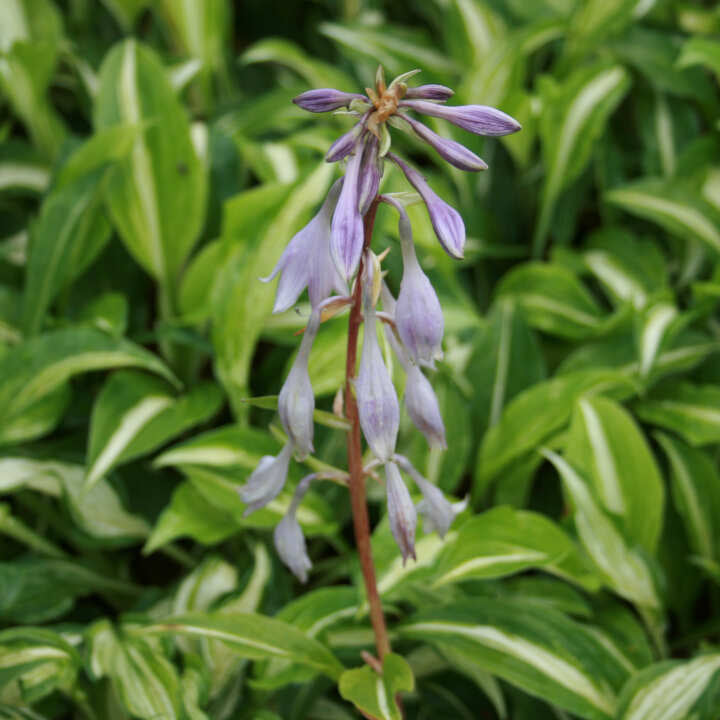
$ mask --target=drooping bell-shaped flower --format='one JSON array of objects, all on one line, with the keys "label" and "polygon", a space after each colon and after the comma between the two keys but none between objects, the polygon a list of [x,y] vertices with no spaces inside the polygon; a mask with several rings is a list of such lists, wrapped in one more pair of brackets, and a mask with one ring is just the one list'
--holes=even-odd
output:
[{"label": "drooping bell-shaped flower", "polygon": [[400,167],[408,180],[421,196],[427,208],[436,235],[442,246],[449,255],[458,259],[463,258],[466,235],[464,223],[459,213],[439,197],[430,187],[422,175],[394,154],[389,153],[388,157]]},{"label": "drooping bell-shaped flower", "polygon": [[367,98],[363,95],[358,93],[349,93],[330,88],[323,88],[306,91],[293,99],[293,103],[305,110],[310,112],[319,113],[332,111],[344,107],[349,107],[353,100],[359,100],[367,102]]},{"label": "drooping bell-shaped flower", "polygon": [[418,505],[417,510],[424,516],[426,532],[436,531],[442,538],[446,534],[457,514],[456,510],[438,487],[430,482],[418,472],[405,456],[396,455],[395,459],[402,469],[409,474],[423,495],[423,499]]},{"label": "drooping bell-shaped flower", "polygon": [[446,120],[472,133],[488,136],[502,136],[515,133],[523,128],[514,118],[495,108],[481,105],[447,106],[424,100],[412,99],[400,101],[400,107],[412,110],[430,116]]},{"label": "drooping bell-shaped flower", "polygon": [[297,355],[278,397],[278,409],[283,427],[295,445],[300,461],[313,451],[313,431],[314,395],[308,371],[309,354],[320,324],[320,308],[313,310],[304,333]]},{"label": "drooping bell-shaped flower", "polygon": [[403,261],[403,272],[400,289],[395,309],[395,324],[400,338],[411,360],[433,367],[435,359],[442,357],[441,345],[444,327],[444,323],[441,305],[429,280],[421,268],[416,256],[412,235],[410,221],[404,208],[400,204],[395,204],[400,214],[399,227]]},{"label": "drooping bell-shaped flower", "polygon": [[385,467],[388,516],[392,534],[401,551],[404,564],[409,557],[416,558],[414,545],[417,519],[417,512],[409,492],[394,462],[386,462]]},{"label": "drooping bell-shaped flower", "polygon": [[425,437],[431,447],[447,448],[446,441],[445,429],[437,398],[431,384],[417,365],[409,363],[406,368],[406,380],[404,402],[411,420],[415,426]]},{"label": "drooping bell-shaped flower", "polygon": [[282,490],[286,482],[289,463],[293,449],[293,441],[288,441],[277,456],[263,456],[243,487],[238,490],[243,502],[247,504],[245,515],[249,515],[256,510],[263,507],[273,500]]},{"label": "drooping bell-shaped flower", "polygon": [[330,246],[331,256],[339,274],[345,281],[349,281],[356,271],[362,251],[363,243],[363,223],[359,208],[358,196],[359,184],[359,176],[363,152],[363,142],[358,142],[355,147],[354,153],[350,156],[347,165],[342,188],[332,219],[331,227]]},{"label": "drooping bell-shaped flower", "polygon": [[371,136],[365,145],[360,171],[360,176],[358,192],[358,201],[359,211],[362,216],[366,214],[372,202],[377,195],[382,173],[382,163],[378,156],[379,142],[375,136]]},{"label": "drooping bell-shaped flower", "polygon": [[311,304],[314,308],[323,300],[328,297],[334,288],[343,293],[345,284],[336,271],[330,252],[331,221],[343,186],[343,179],[338,179],[331,188],[321,208],[314,218],[291,239],[269,277],[260,279],[264,282],[268,282],[275,278],[278,273],[282,273],[278,284],[273,313],[284,312],[294,305],[302,292],[307,287]]},{"label": "drooping bell-shaped flower", "polygon": [[[383,360],[377,337],[375,311],[372,305],[372,281],[368,280],[365,287],[363,346],[358,375],[354,384],[361,428],[368,444],[376,457],[383,462],[388,461],[394,454],[399,424],[399,406],[396,392],[388,371]],[[365,267],[370,270],[366,262]]]},{"label": "drooping bell-shaped flower", "polygon": [[466,171],[478,171],[487,169],[487,164],[477,155],[460,143],[448,138],[442,137],[423,124],[406,115],[398,115],[399,121],[406,123],[415,134],[422,140],[428,143],[445,160],[459,169]]},{"label": "drooping bell-shaped flower", "polygon": [[284,563],[303,584],[307,581],[307,575],[312,566],[307,550],[305,538],[296,516],[298,507],[309,486],[310,482],[317,476],[313,473],[302,479],[296,489],[292,500],[287,512],[274,531],[274,543],[279,556]]}]

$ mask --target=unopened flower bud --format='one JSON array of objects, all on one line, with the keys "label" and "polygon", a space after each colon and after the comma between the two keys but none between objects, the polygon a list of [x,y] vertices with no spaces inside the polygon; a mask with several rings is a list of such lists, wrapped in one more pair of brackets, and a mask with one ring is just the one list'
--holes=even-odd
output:
[{"label": "unopened flower bud", "polygon": [[342,135],[333,142],[325,156],[326,162],[333,163],[343,159],[352,152],[360,135],[364,128],[364,122],[358,122],[347,132]]},{"label": "unopened flower bud", "polygon": [[355,151],[348,161],[341,193],[332,219],[330,243],[331,256],[340,275],[345,281],[349,281],[357,269],[363,245],[363,224],[358,205],[358,188],[359,174],[363,151],[363,146],[359,144],[355,146]]},{"label": "unopened flower bud", "polygon": [[398,455],[394,458],[405,472],[409,474],[423,495],[423,499],[418,505],[417,509],[424,517],[425,532],[436,531],[442,538],[446,534],[457,514],[465,508],[468,503],[460,503],[457,509],[447,499],[439,488],[423,477],[414,467],[406,457]]},{"label": "unopened flower bud", "polygon": [[278,284],[273,312],[277,313],[287,311],[295,302],[307,286],[311,304],[314,308],[332,292],[333,286],[342,293],[345,284],[336,271],[330,253],[331,220],[336,207],[343,183],[342,177],[333,184],[320,210],[312,220],[291,239],[269,277],[260,279],[264,282],[270,282],[278,273],[282,273]]},{"label": "unopened flower bud", "polygon": [[398,116],[409,125],[416,135],[436,150],[440,156],[448,162],[461,170],[468,171],[478,171],[487,169],[487,164],[478,156],[463,145],[451,139],[442,137],[423,124],[408,116]]},{"label": "unopened flower bud", "polygon": [[421,196],[428,210],[429,216],[437,237],[446,252],[451,256],[459,259],[463,257],[465,241],[465,227],[462,218],[458,212],[439,197],[430,187],[420,173],[409,166],[394,154],[389,154],[390,158],[401,168],[409,181]]},{"label": "unopened flower bud", "polygon": [[363,433],[372,451],[378,459],[384,462],[390,459],[394,453],[399,423],[399,406],[396,391],[382,357],[376,333],[376,317],[371,305],[366,305],[363,346],[358,376],[354,384],[356,392],[359,418]]},{"label": "unopened flower bud", "polygon": [[417,520],[417,512],[407,487],[401,477],[398,469],[394,462],[386,462],[385,467],[387,504],[389,521],[392,534],[401,551],[404,564],[409,557],[416,558],[414,544]]},{"label": "unopened flower bud", "polygon": [[329,88],[324,88],[307,91],[294,98],[293,102],[301,108],[310,112],[319,113],[326,112],[349,106],[354,99],[366,100],[365,96],[357,93],[348,93]]},{"label": "unopened flower bud", "polygon": [[447,448],[445,430],[436,395],[429,381],[417,365],[410,363],[407,367],[406,382],[404,400],[407,411],[413,423],[422,433],[431,447]]},{"label": "unopened flower bud", "polygon": [[407,88],[404,98],[409,99],[415,99],[432,100],[444,102],[454,95],[454,91],[446,86],[435,84],[427,84],[419,86]]},{"label": "unopened flower bud", "polygon": [[444,119],[472,133],[488,136],[503,136],[519,131],[522,127],[514,118],[495,108],[481,105],[451,106],[441,105],[424,100],[411,100],[402,100],[400,106],[426,115]]},{"label": "unopened flower bud", "polygon": [[400,216],[399,227],[403,259],[403,274],[397,302],[395,308],[395,322],[399,336],[411,359],[433,367],[435,359],[442,357],[441,343],[443,335],[444,323],[442,309],[434,289],[418,263],[413,242],[409,218],[403,207],[398,205]]},{"label": "unopened flower bud", "polygon": [[300,461],[313,451],[313,431],[314,395],[308,371],[308,361],[311,348],[320,324],[320,309],[313,311],[304,333],[298,353],[278,397],[278,409],[283,427],[295,445]]},{"label": "unopened flower bud", "polygon": [[312,566],[307,550],[305,538],[296,517],[297,509],[311,482],[316,477],[314,473],[303,478],[297,486],[290,505],[286,514],[274,530],[274,543],[279,556],[283,562],[301,582],[306,583],[307,575]]},{"label": "unopened flower bud", "polygon": [[256,510],[263,507],[273,500],[282,490],[286,482],[289,463],[292,454],[293,446],[292,441],[288,441],[281,451],[276,457],[270,456],[263,456],[243,487],[239,489],[240,497],[247,506],[244,515],[248,515]]},{"label": "unopened flower bud", "polygon": [[382,166],[379,160],[378,153],[379,142],[375,136],[371,136],[367,142],[364,151],[360,171],[358,198],[359,211],[361,215],[365,215],[377,194],[381,178],[381,170]]}]

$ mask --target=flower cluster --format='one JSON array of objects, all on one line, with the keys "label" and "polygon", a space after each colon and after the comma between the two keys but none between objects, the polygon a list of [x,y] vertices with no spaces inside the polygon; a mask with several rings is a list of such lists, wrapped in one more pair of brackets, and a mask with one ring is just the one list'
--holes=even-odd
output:
[{"label": "flower cluster", "polygon": [[[362,432],[375,459],[365,469],[368,473],[378,466],[384,466],[390,527],[405,560],[414,556],[414,541],[418,511],[425,517],[426,530],[445,535],[460,507],[454,506],[396,450],[400,411],[399,400],[379,346],[378,331],[380,326],[406,374],[404,404],[410,418],[432,447],[446,448],[445,430],[436,395],[422,368],[432,369],[442,356],[443,314],[437,295],[417,260],[410,222],[401,196],[377,195],[387,160],[398,166],[425,205],[438,240],[450,257],[463,258],[466,230],[461,215],[432,190],[421,174],[390,151],[390,126],[409,132],[432,147],[444,160],[465,171],[479,171],[488,167],[480,157],[454,140],[440,136],[412,116],[413,112],[444,119],[474,134],[497,136],[513,133],[521,128],[513,118],[494,108],[479,105],[445,106],[453,91],[441,85],[408,86],[406,81],[418,71],[403,74],[387,85],[379,67],[375,87],[360,95],[326,88],[305,92],[293,100],[301,108],[316,113],[341,110],[357,119],[353,127],[334,142],[326,155],[327,162],[345,162],[344,176],[335,182],[318,214],[292,238],[267,281],[280,275],[273,312],[288,311],[307,287],[311,312],[295,362],[278,396],[279,417],[289,440],[277,457],[264,456],[240,493],[249,513],[268,504],[283,490],[292,454],[300,461],[313,452],[314,396],[308,372],[308,357],[323,318],[352,303],[349,286],[360,282],[364,331],[361,359],[354,387]],[[379,258],[367,247],[363,217],[376,202],[385,202],[398,212],[403,271],[397,300],[383,281]],[[295,511],[312,481],[321,476],[312,473],[299,482],[288,511],[275,530],[275,545],[282,560],[304,582],[311,565]],[[423,497],[416,507],[400,471],[410,477]]]}]

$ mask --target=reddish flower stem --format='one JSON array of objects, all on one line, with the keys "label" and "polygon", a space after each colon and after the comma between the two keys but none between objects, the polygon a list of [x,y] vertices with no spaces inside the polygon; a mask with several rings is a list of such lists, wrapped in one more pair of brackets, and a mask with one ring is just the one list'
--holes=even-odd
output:
[{"label": "reddish flower stem", "polygon": [[356,543],[366,591],[372,627],[374,632],[377,651],[380,661],[391,651],[390,644],[380,598],[378,593],[370,541],[370,528],[366,497],[362,458],[361,433],[357,404],[350,380],[355,377],[359,326],[362,321],[362,277],[365,251],[370,245],[378,203],[377,197],[364,217],[364,244],[350,311],[346,363],[345,394],[345,409],[346,417],[351,426],[347,438],[348,456],[349,486]]}]

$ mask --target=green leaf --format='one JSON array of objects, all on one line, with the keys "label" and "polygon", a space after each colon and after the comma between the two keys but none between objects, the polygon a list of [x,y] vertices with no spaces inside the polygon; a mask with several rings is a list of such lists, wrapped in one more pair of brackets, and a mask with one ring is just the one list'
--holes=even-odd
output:
[{"label": "green leaf", "polygon": [[573,339],[581,339],[595,334],[603,325],[604,316],[597,303],[572,272],[561,266],[541,263],[526,263],[506,274],[498,285],[497,291],[498,297],[515,299],[523,310],[530,325],[546,332]]},{"label": "green leaf", "polygon": [[642,433],[630,414],[614,401],[600,396],[579,398],[575,406],[567,443],[566,456],[571,465],[580,469],[592,481],[597,496],[605,510],[617,518],[624,535],[631,546],[640,545],[652,554],[656,549],[662,527],[664,508],[664,484],[651,451]]},{"label": "green leaf", "polygon": [[718,230],[718,216],[710,204],[704,201],[701,195],[686,183],[678,182],[674,179],[668,180],[646,179],[606,192],[604,198],[608,203],[618,206],[630,213],[649,220],[658,224],[670,233],[681,238],[694,238],[716,253],[720,251],[720,230]]},{"label": "green leaf", "polygon": [[435,586],[471,579],[504,577],[530,568],[539,568],[581,584],[590,590],[597,589],[599,584],[580,555],[574,542],[551,520],[538,513],[518,510],[508,507],[498,507],[474,517],[463,524],[451,541],[447,543],[435,567]]},{"label": "green leaf", "polygon": [[698,720],[710,720],[716,711],[693,713],[692,710],[701,699],[720,667],[720,653],[707,653],[686,661],[665,661],[648,667],[630,679],[620,698],[617,720],[683,720],[694,717]]},{"label": "green leaf", "polygon": [[451,647],[480,667],[530,693],[581,717],[591,720],[608,720],[614,716],[616,692],[627,677],[627,671],[620,667],[613,655],[583,626],[552,610],[509,598],[498,600],[476,598],[470,601],[419,613],[397,629],[401,636],[432,643],[437,642]]},{"label": "green leaf", "polygon": [[155,378],[132,371],[121,371],[111,376],[102,389],[95,403],[91,418],[87,464],[86,489],[90,487],[120,464],[141,456],[159,447],[175,436],[206,420],[217,412],[222,402],[222,396],[217,386],[211,383],[203,383],[191,389],[187,396],[173,397],[168,390],[167,384]]},{"label": "green leaf", "polygon": [[76,374],[118,367],[139,367],[164,377],[173,383],[177,382],[171,372],[157,357],[135,344],[121,338],[114,338],[98,330],[90,328],[69,328],[44,334],[17,345],[0,357],[0,376],[4,377],[0,391],[0,412],[2,416],[2,426],[22,419],[26,413],[32,413],[38,402],[46,398]]},{"label": "green leaf", "polygon": [[396,695],[401,691],[412,691],[414,687],[414,679],[410,665],[399,655],[391,652],[383,658],[381,674],[367,666],[343,672],[339,680],[339,692],[342,697],[352,703],[360,710],[380,720],[402,720],[403,714],[397,704]]},{"label": "green leaf", "polygon": [[716,556],[716,548],[719,536],[715,518],[720,517],[720,474],[712,458],[702,450],[691,447],[677,437],[663,433],[657,432],[653,435],[664,451],[669,462],[672,493],[676,508],[684,523],[691,549],[700,557],[712,562]]},{"label": "green leaf", "polygon": [[533,239],[533,250],[536,257],[542,253],[546,237],[551,227],[554,209],[561,192],[583,171],[589,160],[595,143],[602,133],[609,116],[617,106],[629,88],[630,78],[624,67],[601,64],[578,69],[559,86],[545,76],[541,78],[540,91],[544,110],[541,116],[540,131],[546,175],[543,187],[540,211]]},{"label": "green leaf", "polygon": [[634,406],[634,410],[643,421],[675,432],[693,446],[700,446],[720,442],[720,388],[714,385],[695,385],[686,381],[666,383],[646,398],[638,401]]},{"label": "green leaf", "polygon": [[565,489],[573,505],[575,525],[581,542],[607,584],[623,597],[644,608],[659,610],[660,602],[649,566],[643,555],[628,544],[593,496],[589,485],[565,459],[550,450],[543,450],[543,454],[555,467],[562,480]]},{"label": "green leaf", "polygon": [[597,370],[584,370],[557,377],[535,384],[515,397],[506,407],[498,423],[489,429],[483,438],[478,457],[478,481],[485,486],[513,461],[519,459],[538,447],[547,439],[561,430],[568,423],[576,398],[582,395],[604,393],[620,397],[632,393],[632,384],[622,375],[613,371]]},{"label": "green leaf", "polygon": [[163,655],[142,638],[121,636],[106,619],[93,624],[87,632],[87,638],[90,649],[89,667],[93,677],[97,679],[104,677],[110,678],[124,706],[130,714],[143,720],[156,720],[160,717],[169,720],[180,720],[184,718],[180,680],[173,664]]},{"label": "green leaf", "polygon": [[289,624],[274,618],[248,613],[220,614],[216,613],[177,616],[141,628],[135,631],[145,636],[160,634],[177,634],[185,636],[220,640],[248,659],[284,658],[298,664],[305,665],[334,679],[339,678],[344,667],[325,646],[316,640],[306,637],[304,633]]},{"label": "green leaf", "polygon": [[126,246],[135,259],[165,287],[174,287],[179,272],[198,236],[204,219],[206,184],[206,172],[192,144],[187,117],[170,85],[163,68],[153,52],[129,38],[108,53],[100,72],[100,82],[94,114],[95,127],[101,129],[125,123],[142,127],[129,156],[119,163],[108,180],[106,200],[113,222]]},{"label": "green leaf", "polygon": [[682,51],[676,62],[678,67],[683,68],[699,64],[708,67],[720,79],[720,42],[710,37],[694,36],[688,39],[683,46]]}]

